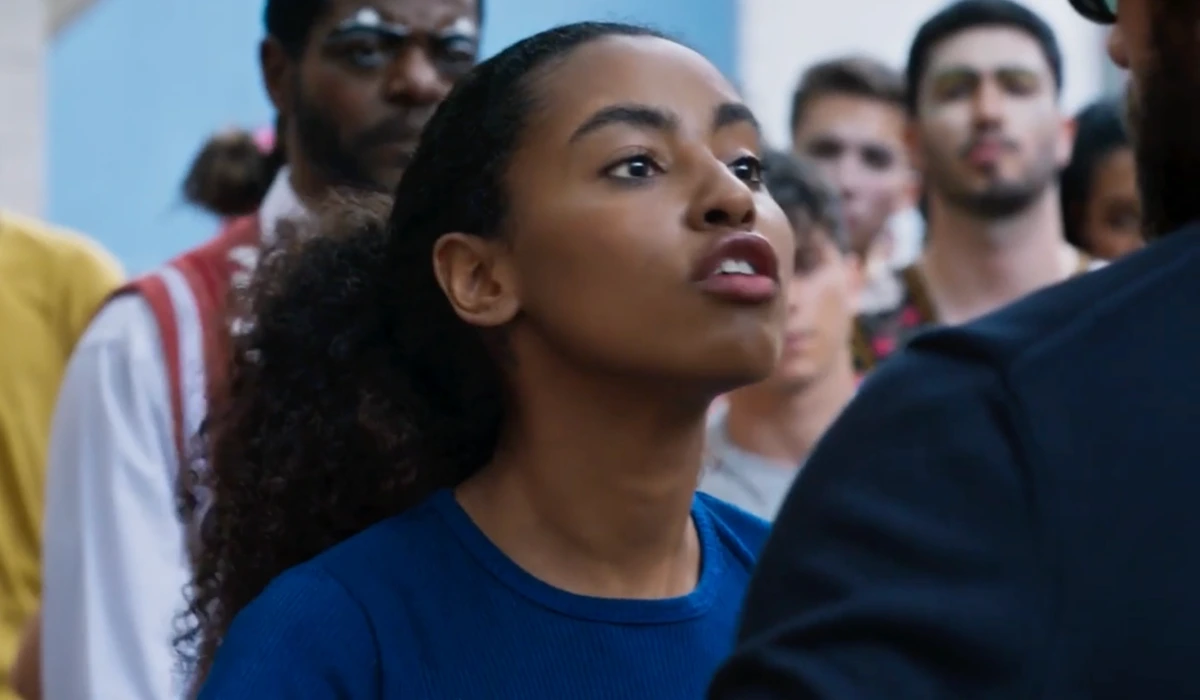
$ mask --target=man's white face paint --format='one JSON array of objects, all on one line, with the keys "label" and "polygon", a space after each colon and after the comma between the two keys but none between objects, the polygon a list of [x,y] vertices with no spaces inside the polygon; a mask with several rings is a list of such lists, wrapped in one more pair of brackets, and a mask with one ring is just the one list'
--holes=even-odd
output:
[{"label": "man's white face paint", "polygon": [[[354,32],[368,32],[386,35],[399,41],[411,36],[413,32],[409,27],[403,24],[386,21],[378,10],[372,7],[364,7],[357,10],[348,18],[339,23],[333,33],[334,36]],[[479,36],[477,23],[470,17],[459,17],[454,23],[439,33],[440,38],[451,38],[475,39]]]}]

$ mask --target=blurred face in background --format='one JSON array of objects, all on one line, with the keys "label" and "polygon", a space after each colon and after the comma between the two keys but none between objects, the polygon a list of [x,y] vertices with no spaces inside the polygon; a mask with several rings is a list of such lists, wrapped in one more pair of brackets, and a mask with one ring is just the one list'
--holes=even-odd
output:
[{"label": "blurred face in background", "polygon": [[971,29],[949,37],[934,47],[919,89],[913,153],[931,195],[982,219],[1006,218],[1025,210],[1051,187],[1071,154],[1072,130],[1060,112],[1054,73],[1036,38],[1020,30],[1002,27]]},{"label": "blurred face in background", "polygon": [[805,212],[788,212],[797,234],[793,277],[788,288],[788,315],[783,353],[774,373],[763,383],[776,390],[793,391],[804,388],[836,368],[839,362],[850,363],[850,345],[857,300],[862,284],[861,267],[857,256],[840,248],[825,227],[810,220]]},{"label": "blurred face in background", "polygon": [[1144,245],[1141,229],[1141,211],[1135,160],[1132,148],[1122,147],[1114,150],[1099,160],[1091,173],[1089,192],[1080,217],[1080,236],[1086,250],[1097,257],[1109,260],[1115,259],[1140,248]]},{"label": "blurred face in background", "polygon": [[814,162],[837,189],[850,235],[851,249],[864,256],[892,215],[911,202],[914,182],[905,147],[906,116],[901,106],[864,96],[831,93],[815,97],[804,109],[793,135],[795,154]]},{"label": "blurred face in background", "polygon": [[456,81],[475,65],[479,36],[477,0],[331,0],[329,10],[316,23],[300,56],[291,56],[276,42],[263,43],[263,64],[270,92],[288,130],[288,152],[294,167],[310,169],[325,185],[392,191],[414,151],[425,123]]}]

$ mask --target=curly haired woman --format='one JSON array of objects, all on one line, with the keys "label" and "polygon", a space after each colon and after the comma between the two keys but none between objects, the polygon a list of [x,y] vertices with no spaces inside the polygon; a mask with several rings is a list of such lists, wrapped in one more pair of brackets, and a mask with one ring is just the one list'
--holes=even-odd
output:
[{"label": "curly haired woman", "polygon": [[762,184],[760,129],[732,86],[701,55],[644,29],[620,24],[587,23],[559,27],[522,41],[484,63],[458,84],[427,127],[385,222],[368,207],[347,206],[325,218],[323,233],[267,259],[260,271],[253,330],[239,341],[227,403],[212,419],[209,483],[214,501],[205,523],[193,605],[202,700],[307,698],[695,700],[732,644],[743,591],[767,530],[765,522],[695,491],[702,460],[706,410],[714,396],[768,375],[779,355],[794,242],[789,224]]}]

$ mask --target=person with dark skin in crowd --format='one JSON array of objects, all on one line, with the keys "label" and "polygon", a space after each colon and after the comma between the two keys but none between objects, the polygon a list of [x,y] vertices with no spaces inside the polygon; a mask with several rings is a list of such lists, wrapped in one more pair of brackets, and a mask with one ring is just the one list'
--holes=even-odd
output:
[{"label": "person with dark skin in crowd", "polygon": [[242,332],[248,322],[229,307],[230,290],[247,284],[263,247],[273,244],[286,223],[299,222],[336,187],[391,193],[414,152],[422,127],[454,83],[476,63],[482,8],[475,0],[267,0],[260,60],[263,81],[278,115],[274,148],[267,152],[243,133],[221,133],[199,156],[184,188],[188,199],[225,218],[220,235],[122,289],[95,317],[68,366],[54,421],[47,482],[42,648],[44,693],[47,700],[163,700],[180,697],[187,683],[178,676],[172,641],[177,631],[176,616],[187,607],[183,593],[205,494],[193,488],[190,476],[209,392],[226,363],[230,331]]},{"label": "person with dark skin in crowd", "polygon": [[[227,129],[215,135],[206,142],[191,164],[183,187],[185,199],[202,210],[225,219],[254,213],[283,162],[283,151],[274,147],[274,134],[268,130],[253,133],[239,129]],[[42,700],[41,663],[41,617],[39,613],[28,621],[23,632],[19,649],[11,671],[13,688],[22,700]]]},{"label": "person with dark skin in crowd", "polygon": [[266,258],[255,284],[254,327],[238,341],[229,391],[215,393],[206,484],[214,492],[193,585],[201,700],[371,699],[690,700],[699,697],[733,642],[739,605],[767,524],[697,490],[709,404],[717,395],[768,376],[782,350],[795,234],[763,183],[763,140],[757,122],[732,85],[702,56],[645,28],[585,22],[547,30],[501,51],[460,82],[431,121],[393,202],[381,212],[351,202],[321,219],[321,232]]},{"label": "person with dark skin in crowd", "polygon": [[1107,46],[1111,58],[1131,73],[1129,108],[1148,246],[1092,273],[1054,286],[970,324],[927,332],[878,370],[818,446],[782,508],[751,583],[736,652],[717,675],[708,694],[710,700],[886,698],[890,700],[1057,698],[1181,700],[1200,697],[1195,640],[1200,623],[1200,562],[1191,535],[1199,531],[1199,365],[1180,352],[1200,344],[1200,198],[1195,197],[1200,162],[1200,5],[1189,0],[1071,0],[1086,18],[1113,25]]},{"label": "person with dark skin in crowd", "polygon": [[1072,245],[1098,258],[1112,260],[1139,249],[1145,244],[1141,229],[1140,200],[1138,193],[1135,157],[1122,113],[1123,106],[1118,100],[1102,99],[1086,107],[1076,116],[1076,135],[1070,163],[1061,175],[1060,186],[1065,237]]}]

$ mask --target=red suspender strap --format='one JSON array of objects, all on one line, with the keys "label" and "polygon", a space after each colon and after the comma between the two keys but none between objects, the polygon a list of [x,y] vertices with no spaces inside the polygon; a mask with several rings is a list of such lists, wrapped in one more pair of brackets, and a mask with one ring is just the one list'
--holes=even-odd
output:
[{"label": "red suspender strap", "polygon": [[183,403],[180,357],[179,336],[176,315],[169,291],[163,279],[158,274],[150,274],[133,281],[128,285],[128,289],[137,293],[147,302],[155,318],[161,339],[165,365],[167,373],[173,428],[173,436],[177,453],[182,461],[185,454]]},{"label": "red suspender strap", "polygon": [[257,217],[247,217],[234,222],[213,241],[178,258],[156,272],[133,281],[117,293],[137,293],[147,301],[155,318],[161,339],[168,380],[174,440],[181,469],[191,464],[194,453],[192,441],[200,431],[208,408],[210,363],[219,367],[223,353],[225,299],[229,289],[230,277],[234,272],[232,254],[234,248],[252,244],[256,247],[258,238]]}]

